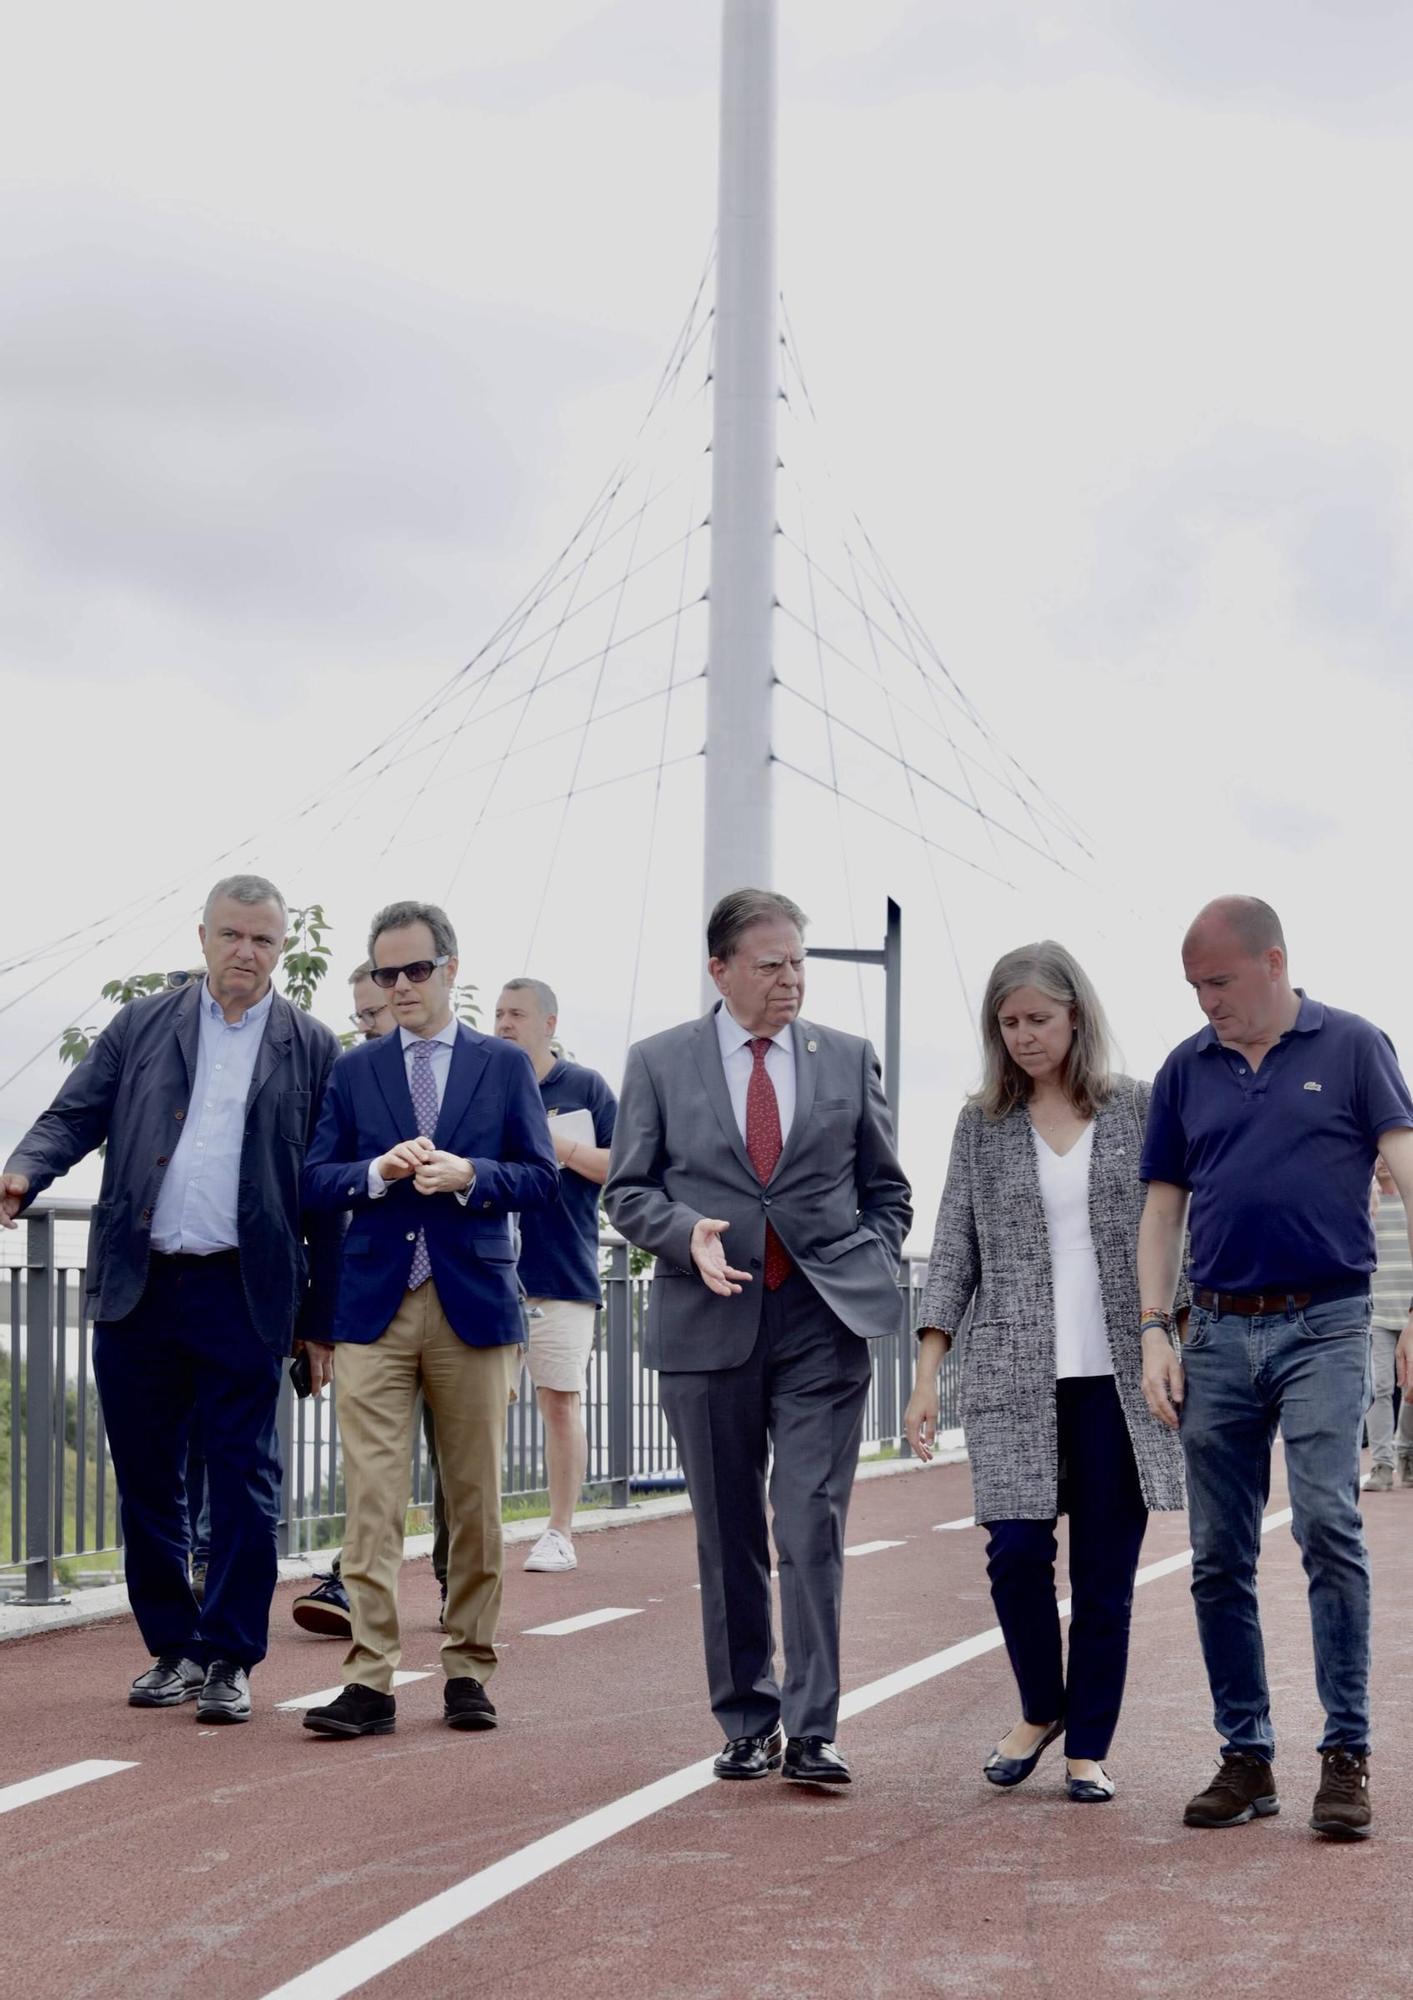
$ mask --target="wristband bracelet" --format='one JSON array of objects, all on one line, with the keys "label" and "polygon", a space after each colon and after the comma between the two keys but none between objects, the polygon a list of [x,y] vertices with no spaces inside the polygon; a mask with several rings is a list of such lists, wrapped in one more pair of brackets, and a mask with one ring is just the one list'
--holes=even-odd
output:
[{"label": "wristband bracelet", "polygon": [[1141,1334],[1149,1330],[1157,1329],[1166,1333],[1171,1332],[1173,1323],[1171,1314],[1159,1309],[1149,1309],[1141,1311],[1139,1329]]}]

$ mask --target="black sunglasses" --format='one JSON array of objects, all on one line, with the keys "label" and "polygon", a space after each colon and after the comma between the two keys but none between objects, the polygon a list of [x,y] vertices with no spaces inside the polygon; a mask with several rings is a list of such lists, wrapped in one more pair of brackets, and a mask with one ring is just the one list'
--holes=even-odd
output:
[{"label": "black sunglasses", "polygon": [[448,955],[442,955],[430,960],[422,960],[396,967],[376,967],[369,975],[375,984],[383,990],[390,990],[395,987],[400,976],[405,975],[410,983],[419,985],[425,983],[436,969],[448,963]]}]

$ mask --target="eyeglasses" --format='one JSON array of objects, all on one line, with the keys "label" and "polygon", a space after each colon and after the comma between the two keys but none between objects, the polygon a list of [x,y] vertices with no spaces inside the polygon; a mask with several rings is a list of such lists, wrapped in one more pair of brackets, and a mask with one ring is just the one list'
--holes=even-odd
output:
[{"label": "eyeglasses", "polygon": [[441,955],[432,960],[421,960],[397,967],[379,967],[374,969],[369,976],[382,990],[390,990],[395,987],[400,976],[405,975],[409,982],[416,985],[424,984],[435,970],[449,963],[449,955]]},{"label": "eyeglasses", "polygon": [[388,1011],[386,1003],[382,1003],[376,1008],[365,1008],[353,1011],[348,1017],[352,1025],[361,1029],[375,1026],[382,1015]]}]

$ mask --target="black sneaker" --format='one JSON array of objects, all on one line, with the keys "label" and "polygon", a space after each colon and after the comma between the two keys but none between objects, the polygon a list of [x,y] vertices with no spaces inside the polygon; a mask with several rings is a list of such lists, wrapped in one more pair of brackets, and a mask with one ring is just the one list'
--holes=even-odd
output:
[{"label": "black sneaker", "polygon": [[207,1668],[203,1688],[198,1692],[196,1714],[198,1722],[243,1723],[250,1719],[252,1709],[248,1673],[244,1668],[229,1660],[213,1660]]},{"label": "black sneaker", "polygon": [[1254,1817],[1272,1816],[1280,1810],[1271,1764],[1254,1753],[1227,1750],[1223,1752],[1220,1768],[1209,1786],[1188,1803],[1183,1816],[1184,1825],[1205,1828],[1224,1828],[1246,1823]]},{"label": "black sneaker", "polygon": [[205,1668],[181,1654],[167,1654],[159,1657],[154,1665],[136,1679],[131,1686],[128,1698],[129,1705],[140,1707],[161,1707],[178,1705],[198,1697],[205,1679]]},{"label": "black sneaker", "polygon": [[496,1727],[498,1720],[496,1711],[481,1683],[473,1677],[452,1677],[447,1680],[444,1692],[444,1719],[450,1727],[463,1730],[482,1730]]},{"label": "black sneaker", "polygon": [[292,1606],[292,1619],[301,1629],[324,1636],[347,1639],[351,1637],[351,1609],[347,1591],[337,1570],[327,1573],[316,1573],[317,1581],[315,1587],[295,1599]]},{"label": "black sneaker", "polygon": [[307,1710],[303,1718],[303,1726],[318,1733],[334,1736],[352,1737],[391,1733],[395,1728],[396,1702],[394,1695],[382,1693],[360,1683],[347,1684],[333,1703]]}]

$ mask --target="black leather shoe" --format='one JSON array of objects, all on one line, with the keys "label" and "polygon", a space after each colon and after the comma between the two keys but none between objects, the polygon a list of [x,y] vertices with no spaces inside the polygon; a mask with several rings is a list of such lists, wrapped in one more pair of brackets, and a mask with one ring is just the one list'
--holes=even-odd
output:
[{"label": "black leather shoe", "polygon": [[774,1729],[763,1734],[730,1739],[714,1761],[714,1776],[723,1779],[759,1779],[781,1766],[784,1750],[783,1729],[777,1724]]},{"label": "black leather shoe", "polygon": [[784,1751],[783,1776],[788,1780],[813,1784],[846,1784],[852,1782],[852,1774],[846,1761],[833,1742],[819,1737],[790,1738]]},{"label": "black leather shoe", "polygon": [[131,1686],[128,1698],[129,1705],[141,1707],[162,1707],[182,1704],[200,1695],[206,1671],[197,1663],[182,1655],[168,1654],[159,1657],[153,1666],[137,1678]]},{"label": "black leather shoe", "polygon": [[452,1677],[447,1680],[444,1692],[444,1718],[449,1727],[464,1730],[479,1730],[495,1728],[498,1722],[496,1711],[481,1683],[473,1677]]},{"label": "black leather shoe", "polygon": [[196,1718],[200,1722],[243,1723],[250,1719],[252,1707],[247,1670],[228,1660],[213,1660],[207,1668],[204,1683],[197,1696]]},{"label": "black leather shoe", "polygon": [[1032,1774],[1044,1751],[1062,1732],[1065,1725],[1063,1719],[1055,1722],[1026,1757],[1014,1758],[1004,1756],[999,1749],[993,1750],[983,1767],[983,1775],[991,1783],[999,1787],[1007,1788],[1019,1785]]},{"label": "black leather shoe", "polygon": [[1115,1794],[1115,1781],[1106,1772],[1098,1779],[1080,1778],[1066,1773],[1065,1790],[1070,1800],[1083,1803],[1101,1803],[1111,1801]]},{"label": "black leather shoe", "polygon": [[391,1733],[395,1725],[396,1703],[394,1695],[381,1693],[362,1684],[353,1683],[346,1686],[332,1703],[306,1710],[302,1725],[318,1733],[349,1737]]}]

